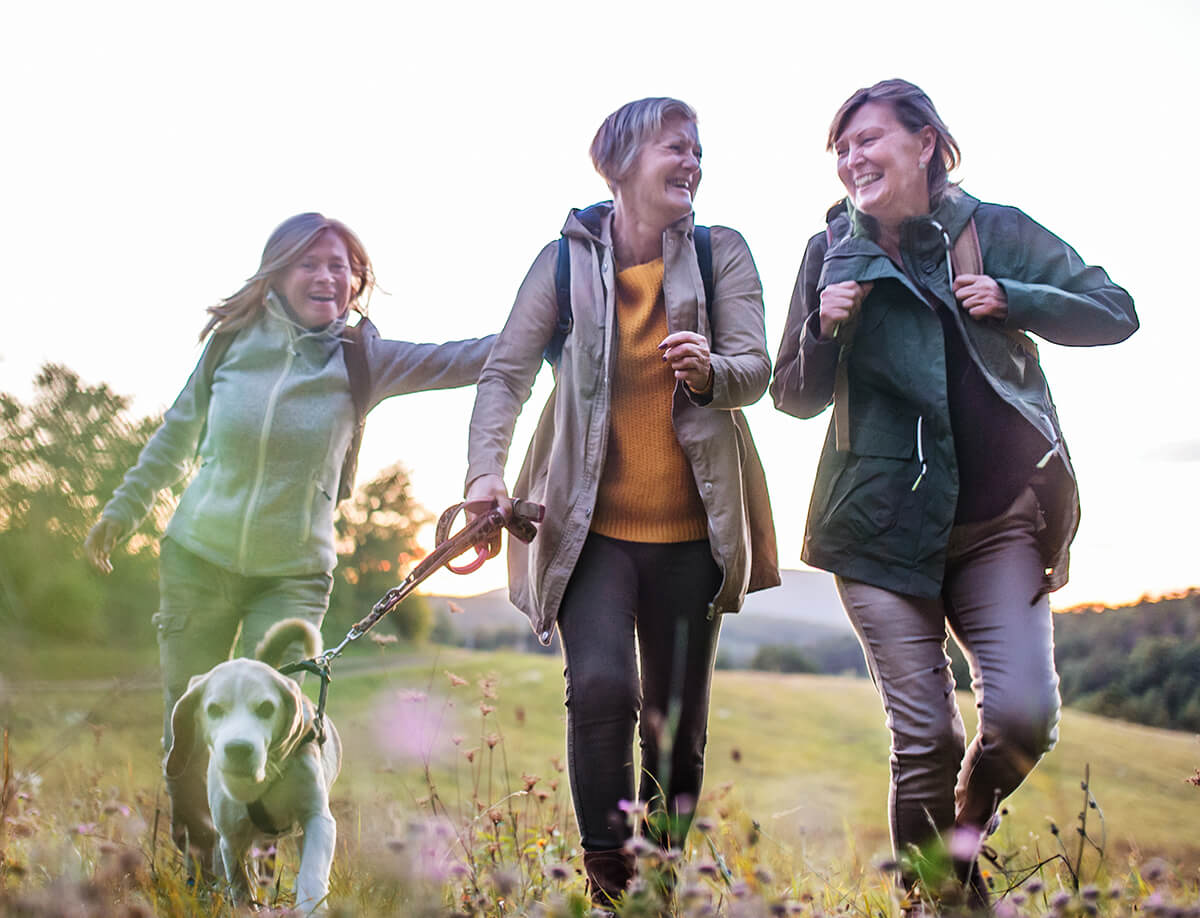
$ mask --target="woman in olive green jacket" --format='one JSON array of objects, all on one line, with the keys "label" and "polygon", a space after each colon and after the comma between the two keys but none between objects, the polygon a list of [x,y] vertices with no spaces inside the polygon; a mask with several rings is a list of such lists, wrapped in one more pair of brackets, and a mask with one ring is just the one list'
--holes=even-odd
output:
[{"label": "woman in olive green jacket", "polygon": [[[561,234],[569,250],[572,323],[555,366],[555,387],[544,409],[514,492],[546,506],[546,519],[532,545],[509,543],[510,596],[546,644],[556,624],[562,639],[567,683],[568,763],[590,889],[601,906],[620,894],[630,876],[632,856],[621,848],[631,830],[619,804],[634,797],[632,740],[637,722],[642,752],[641,792],[662,845],[681,846],[701,786],[709,685],[721,615],[738,610],[747,591],[779,583],[765,479],[739,408],[760,398],[769,380],[761,286],[749,249],[738,232],[719,226],[710,230],[714,302],[709,307],[697,255],[691,202],[700,178],[700,151],[694,111],[676,99],[647,99],[625,105],[605,121],[592,144],[593,161],[614,192],[614,200],[571,213]],[[470,430],[468,498],[507,498],[503,476],[513,427],[559,321],[555,241],[542,250],[530,270],[481,376]]]},{"label": "woman in olive green jacket", "polygon": [[[1075,477],[1030,331],[1060,345],[1119,343],[1138,328],[1132,300],[1102,269],[1086,265],[1071,247],[1015,208],[984,204],[948,183],[947,172],[958,163],[958,147],[923,91],[900,79],[857,91],[837,112],[828,136],[848,198],[829,213],[827,230],[809,241],[776,364],[772,393],[780,411],[811,418],[832,403],[834,411],[811,497],[803,558],[833,573],[884,703],[892,736],[891,830],[898,855],[929,842],[932,829],[950,839],[968,895],[976,905],[986,897],[974,857],[1002,799],[1013,791],[1056,739],[1059,702],[1048,593],[1067,582],[1068,549],[1079,521]],[[967,751],[945,648],[947,623],[969,658],[980,711],[979,731]]]}]

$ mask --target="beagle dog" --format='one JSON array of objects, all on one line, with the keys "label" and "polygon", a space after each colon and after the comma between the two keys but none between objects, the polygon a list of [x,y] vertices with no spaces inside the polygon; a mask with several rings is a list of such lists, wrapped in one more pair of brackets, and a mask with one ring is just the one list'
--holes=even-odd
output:
[{"label": "beagle dog", "polygon": [[164,763],[167,776],[183,774],[191,757],[204,747],[208,749],[207,799],[218,838],[221,865],[235,902],[246,903],[255,900],[247,860],[252,845],[303,830],[295,894],[296,908],[305,914],[322,909],[329,890],[329,879],[336,839],[336,825],[329,808],[329,790],[340,769],[342,748],[334,724],[325,719],[321,737],[314,726],[315,707],[295,681],[276,672],[282,656],[292,642],[303,641],[306,659],[321,653],[321,633],[303,619],[287,619],[271,627],[256,650],[256,659],[236,659],[218,664],[205,674],[193,677],[172,712],[173,742]]}]

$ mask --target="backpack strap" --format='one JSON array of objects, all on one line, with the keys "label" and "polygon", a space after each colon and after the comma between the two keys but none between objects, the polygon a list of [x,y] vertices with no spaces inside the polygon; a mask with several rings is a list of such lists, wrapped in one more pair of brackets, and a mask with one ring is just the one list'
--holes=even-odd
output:
[{"label": "backpack strap", "polygon": [[367,318],[363,317],[357,325],[345,328],[343,333],[342,350],[347,371],[354,412],[354,425],[352,435],[342,465],[337,498],[339,502],[348,498],[353,490],[358,458],[365,424],[366,415],[369,409],[370,374],[365,351],[364,331],[372,326]]},{"label": "backpack strap", "polygon": [[543,356],[546,362],[553,366],[557,365],[566,337],[573,328],[573,317],[571,301],[571,289],[569,246],[569,239],[565,235],[559,237],[557,247],[557,256],[555,274],[555,283],[557,310],[557,322],[553,333],[543,352]]},{"label": "backpack strap", "polygon": [[[557,365],[566,337],[573,329],[573,314],[571,300],[571,275],[569,251],[569,241],[566,236],[560,236],[558,242],[555,275],[555,286],[558,318],[554,332],[543,353],[544,360],[553,366]],[[712,325],[714,294],[714,284],[710,227],[697,225],[694,229],[693,236],[697,260],[703,283],[710,329]]]},{"label": "backpack strap", "polygon": [[711,329],[712,323],[714,296],[714,283],[712,257],[711,234],[710,227],[698,225],[694,227],[693,239],[704,289],[709,323]]},{"label": "backpack strap", "polygon": [[973,215],[954,243],[950,255],[952,269],[955,276],[962,274],[983,274],[983,261],[978,232]]}]

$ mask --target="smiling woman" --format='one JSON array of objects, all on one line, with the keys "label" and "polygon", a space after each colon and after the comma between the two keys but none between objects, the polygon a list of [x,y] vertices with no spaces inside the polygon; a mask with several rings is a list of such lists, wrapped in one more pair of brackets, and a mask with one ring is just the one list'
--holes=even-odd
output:
[{"label": "smiling woman", "polygon": [[[155,617],[164,685],[164,750],[172,745],[172,709],[192,678],[228,658],[238,639],[247,657],[274,622],[300,616],[319,629],[327,608],[335,562],[333,515],[337,500],[349,494],[363,418],[380,401],[405,392],[473,385],[492,344],[489,338],[430,345],[383,339],[365,316],[367,296],[373,285],[372,265],[359,238],[344,224],[312,212],[286,219],[269,237],[257,272],[234,294],[214,307],[200,337],[208,343],[191,377],[86,538],[85,551],[98,570],[111,571],[110,554],[144,520],[157,492],[183,478],[198,455],[200,464],[169,523],[160,551],[160,607]],[[188,843],[201,864],[210,866],[214,836],[204,790],[205,755],[196,755],[181,773],[167,775],[174,838],[181,847]],[[356,327],[345,324],[351,308],[363,315]]]},{"label": "smiling woman", "polygon": [[[751,254],[739,233],[724,227],[696,227],[691,207],[701,176],[697,116],[685,102],[653,97],[627,104],[604,120],[591,145],[592,161],[613,192],[613,200],[570,212],[559,240],[545,247],[533,263],[480,380],[470,431],[467,498],[508,498],[502,474],[516,419],[546,352],[554,356],[555,386],[516,484],[517,494],[546,505],[546,518],[532,547],[509,540],[510,595],[545,644],[557,624],[565,660],[569,772],[590,890],[596,905],[610,906],[632,877],[632,855],[623,848],[631,833],[627,813],[641,813],[655,842],[681,849],[701,790],[709,693],[721,613],[738,611],[748,591],[778,584],[773,530],[761,465],[739,408],[758,399],[769,381],[761,287]],[[641,733],[641,806],[634,806],[634,727]],[[562,334],[561,349],[547,346]]]},{"label": "smiling woman", "polygon": [[[958,162],[959,148],[924,91],[904,80],[889,80],[855,92],[835,114],[828,137],[847,198],[828,213],[828,228],[809,240],[779,351],[772,391],[779,410],[809,418],[833,404],[833,415],[811,496],[803,560],[832,572],[885,707],[892,736],[891,833],[898,858],[949,839],[961,883],[951,894],[980,909],[988,896],[975,857],[999,807],[1056,741],[1059,705],[1049,593],[1066,583],[1069,547],[1080,519],[1074,472],[1035,346],[1026,331],[1060,344],[1091,345],[1121,342],[1139,327],[1131,297],[1100,268],[1086,265],[1071,247],[1015,208],[982,203],[948,182],[947,174]],[[949,627],[969,660],[980,713],[978,732],[967,748],[946,651]],[[909,859],[903,878],[915,887],[918,871]]]}]

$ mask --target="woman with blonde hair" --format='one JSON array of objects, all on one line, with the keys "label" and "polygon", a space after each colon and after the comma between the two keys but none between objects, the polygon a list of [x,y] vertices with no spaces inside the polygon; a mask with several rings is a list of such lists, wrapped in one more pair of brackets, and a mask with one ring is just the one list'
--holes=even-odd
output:
[{"label": "woman with blonde hair", "polygon": [[[1067,581],[1069,547],[1080,517],[1075,476],[1031,333],[1057,344],[1096,345],[1121,342],[1139,327],[1130,295],[1061,240],[1014,207],[982,203],[948,182],[960,149],[924,91],[903,80],[888,80],[855,92],[837,111],[828,134],[846,197],[827,214],[828,228],[811,239],[803,256],[771,389],[778,409],[806,419],[833,405],[833,416],[814,483],[802,558],[832,573],[882,699],[891,733],[890,834],[911,885],[932,843],[946,842],[959,874],[955,895],[980,908],[988,899],[976,857],[1003,801],[1056,742],[1059,705],[1049,593]],[[977,734],[967,747],[945,646],[949,627],[969,659],[979,715]],[[930,899],[940,890],[912,890]]]},{"label": "woman with blonde hair", "polygon": [[[160,608],[155,617],[164,685],[164,751],[171,746],[171,711],[192,677],[228,658],[240,633],[241,652],[249,656],[270,625],[286,617],[305,617],[319,628],[327,609],[336,559],[333,520],[336,503],[350,493],[363,417],[384,398],[415,391],[473,385],[492,345],[492,337],[430,345],[383,339],[365,316],[374,278],[371,263],[359,238],[346,225],[317,213],[303,213],[284,221],[269,237],[257,272],[236,293],[212,308],[200,337],[209,340],[192,375],[85,539],[86,555],[99,570],[111,571],[110,553],[145,519],[158,492],[184,477],[197,456],[200,463],[167,527],[160,554]],[[166,776],[174,814],[206,813],[203,762],[196,762],[186,775]],[[173,835],[182,848],[188,844],[206,869],[210,867],[214,838],[211,823],[189,824],[173,817]],[[351,308],[363,317],[356,326],[346,325]],[[190,795],[192,803],[181,806],[180,795]]]},{"label": "woman with blonde hair", "polygon": [[721,614],[738,611],[747,591],[777,584],[774,535],[761,466],[739,408],[758,400],[770,379],[760,281],[750,251],[737,231],[694,226],[692,206],[701,174],[696,115],[684,102],[652,97],[622,106],[603,122],[591,146],[593,163],[613,191],[613,200],[570,212],[560,239],[546,246],[532,264],[480,380],[470,430],[467,498],[508,498],[503,472],[515,423],[545,354],[553,361],[555,382],[516,484],[515,494],[546,505],[546,518],[533,544],[509,543],[510,594],[544,644],[557,624],[565,661],[569,774],[591,896],[602,907],[619,896],[632,875],[632,855],[625,849],[635,788],[632,745],[637,726],[641,752],[640,794],[654,838],[665,847],[681,847],[701,789],[710,684]]}]

